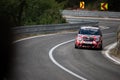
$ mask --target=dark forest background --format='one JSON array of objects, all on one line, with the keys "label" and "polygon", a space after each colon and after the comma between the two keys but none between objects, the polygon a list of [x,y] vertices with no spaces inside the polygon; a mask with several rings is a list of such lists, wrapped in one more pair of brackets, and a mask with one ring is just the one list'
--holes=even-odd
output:
[{"label": "dark forest background", "polygon": [[79,9],[79,7],[80,1],[84,1],[85,3],[85,10],[100,10],[100,3],[105,2],[107,2],[109,7],[108,6],[108,11],[120,11],[120,7],[119,6],[120,0],[1,0],[0,3],[0,20],[1,20],[0,22],[4,25],[8,25],[14,27],[14,26],[29,25],[47,24],[52,24],[65,23],[65,21],[62,17],[60,13],[60,10],[67,9]]}]

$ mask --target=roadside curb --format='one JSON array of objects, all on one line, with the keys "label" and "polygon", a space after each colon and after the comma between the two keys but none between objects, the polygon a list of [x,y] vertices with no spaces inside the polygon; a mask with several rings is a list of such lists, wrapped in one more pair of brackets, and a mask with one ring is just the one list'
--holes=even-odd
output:
[{"label": "roadside curb", "polygon": [[116,57],[109,54],[110,50],[114,48],[117,44],[117,42],[114,43],[109,45],[104,48],[104,51],[102,51],[102,54],[109,59],[116,64],[120,65],[120,59],[119,59]]}]

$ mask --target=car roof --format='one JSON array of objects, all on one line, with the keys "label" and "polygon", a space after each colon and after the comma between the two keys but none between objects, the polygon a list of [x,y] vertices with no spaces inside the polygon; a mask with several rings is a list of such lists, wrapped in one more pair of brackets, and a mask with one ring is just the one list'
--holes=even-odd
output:
[{"label": "car roof", "polygon": [[87,26],[82,26],[81,29],[99,29],[99,27]]}]

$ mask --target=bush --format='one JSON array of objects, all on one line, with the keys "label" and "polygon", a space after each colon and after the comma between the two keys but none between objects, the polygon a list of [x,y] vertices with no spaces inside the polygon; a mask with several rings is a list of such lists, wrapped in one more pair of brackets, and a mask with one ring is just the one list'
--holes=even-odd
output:
[{"label": "bush", "polygon": [[0,18],[2,22],[3,23],[13,26],[29,25],[44,24],[63,23],[65,22],[65,19],[62,18],[62,15],[61,15],[59,10],[63,8],[64,4],[65,3],[60,2],[62,3],[58,3],[54,0],[1,0],[0,5],[0,17],[2,18]]}]

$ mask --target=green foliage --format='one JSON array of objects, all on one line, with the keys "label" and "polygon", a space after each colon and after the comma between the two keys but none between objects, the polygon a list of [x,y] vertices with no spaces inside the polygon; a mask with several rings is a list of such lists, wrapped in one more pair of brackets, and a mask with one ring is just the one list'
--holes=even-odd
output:
[{"label": "green foliage", "polygon": [[92,10],[99,10],[100,8],[100,3],[103,2],[108,2],[109,7],[109,11],[120,11],[120,7],[119,6],[120,0],[119,1],[117,0],[1,0],[0,3],[0,21],[3,25],[10,26],[15,26],[28,25],[43,24],[64,23],[65,21],[66,20],[62,18],[60,13],[59,11],[64,8],[79,8],[80,1],[85,1],[85,9]]},{"label": "green foliage", "polygon": [[[49,10],[44,11],[46,12],[40,17],[41,20],[37,23],[44,24],[48,24],[52,23],[53,24],[64,23],[65,21],[66,20],[61,17],[62,16],[59,11],[60,10],[47,9]],[[58,17],[58,15],[59,15],[59,16]]]},{"label": "green foliage", "polygon": [[[60,12],[58,11],[64,6],[61,4],[59,4],[53,0],[49,0],[45,1],[41,0],[35,0],[31,2],[32,3],[30,4],[28,4],[27,9],[26,7],[27,11],[26,9],[25,14],[27,16],[24,17],[25,21],[23,21],[25,25],[30,24],[50,24],[57,23],[55,24],[59,23],[63,23],[63,20],[65,23],[65,21],[61,16]],[[31,3],[30,2],[29,2],[27,3]],[[28,0],[30,1],[32,0],[30,0]]]},{"label": "green foliage", "polygon": [[64,1],[60,3],[58,3],[54,0],[1,0],[0,3],[0,16],[1,20],[5,19],[4,20],[3,22],[7,22],[8,25],[15,26],[28,25],[43,24],[62,23],[66,21],[61,17],[60,11],[59,13],[60,9],[62,9],[64,6]]}]

